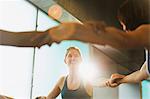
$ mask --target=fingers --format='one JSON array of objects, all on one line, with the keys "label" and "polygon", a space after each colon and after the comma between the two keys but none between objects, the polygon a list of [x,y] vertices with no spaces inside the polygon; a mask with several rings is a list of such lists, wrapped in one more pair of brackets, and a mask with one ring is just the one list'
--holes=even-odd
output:
[{"label": "fingers", "polygon": [[34,98],[36,99],[46,99],[46,97],[44,96],[40,96],[38,97]]},{"label": "fingers", "polygon": [[54,41],[58,41],[59,42],[60,41],[69,39],[73,34],[75,30],[75,26],[78,24],[75,23],[63,23],[58,26],[54,27],[50,29],[49,30],[49,31],[50,38],[51,36]]},{"label": "fingers", "polygon": [[105,83],[106,86],[109,87],[113,88],[118,86],[120,84],[116,83],[111,83],[110,80],[107,80]]},{"label": "fingers", "polygon": [[111,75],[111,79],[110,83],[118,83],[121,79],[125,77],[125,75],[117,74],[113,74]]},{"label": "fingers", "polygon": [[113,88],[118,86],[120,84],[114,83],[110,84],[112,86],[109,86]]},{"label": "fingers", "polygon": [[112,74],[110,80],[109,78],[106,82],[105,80],[105,86],[113,88],[119,86],[120,84],[120,79],[121,81],[123,77],[124,79],[125,75],[117,74]]},{"label": "fingers", "polygon": [[124,78],[126,76],[124,75],[123,75],[115,73],[116,74],[112,74],[111,77],[112,78]]},{"label": "fingers", "polygon": [[105,82],[105,83],[107,87],[112,87],[112,84],[110,83],[110,79]]},{"label": "fingers", "polygon": [[109,81],[108,79],[105,83],[105,84],[108,88],[110,85]]}]

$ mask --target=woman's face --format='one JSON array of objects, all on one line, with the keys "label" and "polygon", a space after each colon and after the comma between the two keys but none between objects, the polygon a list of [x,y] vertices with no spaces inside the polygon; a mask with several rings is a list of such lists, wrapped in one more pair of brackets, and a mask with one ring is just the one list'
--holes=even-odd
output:
[{"label": "woman's face", "polygon": [[70,49],[68,53],[65,58],[65,63],[69,66],[78,66],[81,62],[82,61],[80,53],[79,54],[78,50],[74,49]]}]

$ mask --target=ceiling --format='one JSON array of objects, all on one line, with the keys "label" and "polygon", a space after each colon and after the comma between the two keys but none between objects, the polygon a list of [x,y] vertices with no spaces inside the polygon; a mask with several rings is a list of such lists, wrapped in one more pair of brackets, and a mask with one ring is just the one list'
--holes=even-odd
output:
[{"label": "ceiling", "polygon": [[119,6],[124,0],[53,0],[55,1],[63,7],[68,11],[74,16],[83,22],[86,21],[105,21],[107,24],[112,25],[119,26],[119,22],[117,20],[117,10]]},{"label": "ceiling", "polygon": [[[107,25],[111,25],[116,27],[121,28],[121,27],[117,19],[117,10],[119,6],[124,0],[53,0],[62,7],[68,12],[76,18],[82,22],[89,21],[104,21]],[[97,46],[93,46],[96,48],[102,53],[106,55],[115,61],[116,63],[121,65],[128,69],[128,70],[132,72],[137,70],[140,69],[140,68],[144,61],[144,48],[136,49],[132,49],[128,50],[118,49],[119,53],[116,53],[113,49],[105,47]],[[38,7],[42,9],[47,13],[47,11],[50,6],[51,5],[47,2],[53,1],[51,0],[43,0],[41,3],[41,0],[28,0],[31,1]]]}]

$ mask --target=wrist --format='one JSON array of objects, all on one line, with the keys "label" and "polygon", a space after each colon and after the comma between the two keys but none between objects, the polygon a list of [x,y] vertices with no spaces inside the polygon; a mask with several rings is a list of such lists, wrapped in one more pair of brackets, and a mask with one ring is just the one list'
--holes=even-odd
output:
[{"label": "wrist", "polygon": [[124,78],[119,81],[118,80],[118,84],[126,83],[126,80]]}]

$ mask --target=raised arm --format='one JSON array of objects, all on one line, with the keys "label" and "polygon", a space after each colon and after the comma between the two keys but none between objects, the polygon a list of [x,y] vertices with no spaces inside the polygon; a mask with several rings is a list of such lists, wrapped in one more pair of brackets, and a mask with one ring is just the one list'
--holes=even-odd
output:
[{"label": "raised arm", "polygon": [[[66,40],[77,40],[89,43],[93,43],[97,44],[104,45],[106,44],[116,48],[129,48],[142,47],[146,47],[150,45],[150,39],[149,37],[150,33],[149,31],[150,25],[143,25],[137,28],[135,31],[125,32],[121,30],[114,27],[112,27],[106,26],[100,23],[96,22],[91,22],[93,23],[85,23],[81,24],[77,23],[63,23],[60,25],[49,30],[49,33],[53,39],[59,42],[59,41]],[[141,41],[142,40],[144,41]]]},{"label": "raised arm", "polygon": [[52,40],[49,35],[48,31],[42,32],[31,31],[29,32],[17,32],[19,33],[15,32],[11,32],[2,30],[0,30],[0,45],[16,46],[19,47],[41,47],[41,46],[46,44],[51,45],[53,41]]},{"label": "raised arm", "polygon": [[143,25],[139,27],[134,31],[127,32],[127,33],[121,30],[114,27],[110,27],[103,24],[99,22],[91,22],[82,24],[71,22],[67,23],[63,23],[58,26],[51,28],[48,30],[44,32],[30,32],[14,33],[0,30],[0,45],[8,45],[22,47],[41,47],[41,46],[46,44],[50,45],[54,42],[60,42],[63,40],[77,40],[88,43],[100,44],[101,45],[106,45],[106,44],[116,48],[126,48],[145,47],[150,47],[150,25]]}]

